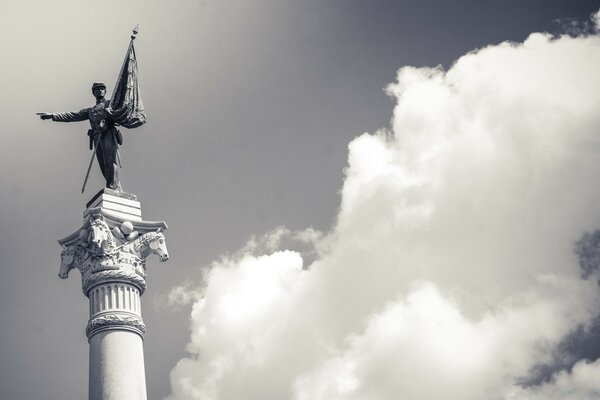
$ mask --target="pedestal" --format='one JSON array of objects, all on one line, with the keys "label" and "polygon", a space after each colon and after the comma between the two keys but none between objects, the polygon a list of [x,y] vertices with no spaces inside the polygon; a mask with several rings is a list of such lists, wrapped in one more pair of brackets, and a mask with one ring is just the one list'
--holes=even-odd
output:
[{"label": "pedestal", "polygon": [[146,288],[146,258],[152,253],[157,255],[162,262],[169,258],[163,234],[167,227],[164,221],[143,221],[140,204],[135,195],[104,189],[94,196],[87,204],[82,225],[79,229],[59,242],[63,249],[59,277],[65,279],[74,267],[81,272],[83,294],[89,298],[89,318],[86,331],[89,343],[89,400],[147,400],[146,391],[143,346],[145,328],[141,311],[141,298]]}]

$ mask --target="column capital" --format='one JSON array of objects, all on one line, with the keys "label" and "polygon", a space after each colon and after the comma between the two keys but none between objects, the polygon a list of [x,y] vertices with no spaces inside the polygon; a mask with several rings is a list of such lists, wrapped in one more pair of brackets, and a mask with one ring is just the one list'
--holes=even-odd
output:
[{"label": "column capital", "polygon": [[83,293],[87,296],[90,290],[99,284],[107,282],[123,282],[136,286],[142,295],[146,287],[146,258],[151,254],[156,254],[163,263],[169,257],[163,232],[168,228],[164,221],[142,221],[138,202],[130,198],[123,198],[102,192],[89,202],[84,214],[84,221],[80,228],[68,236],[58,241],[62,248],[60,269],[58,274],[60,278],[67,279],[70,270],[76,268],[81,272]]}]

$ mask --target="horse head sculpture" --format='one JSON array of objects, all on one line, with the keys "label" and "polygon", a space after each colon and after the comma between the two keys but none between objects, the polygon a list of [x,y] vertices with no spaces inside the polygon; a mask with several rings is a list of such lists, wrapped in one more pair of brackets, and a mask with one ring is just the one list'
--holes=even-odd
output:
[{"label": "horse head sculpture", "polygon": [[149,232],[139,237],[135,242],[134,247],[135,251],[139,253],[143,258],[147,257],[151,253],[156,254],[159,258],[161,262],[166,262],[169,258],[169,256],[164,236],[162,232]]},{"label": "horse head sculpture", "polygon": [[110,249],[116,247],[116,242],[112,233],[109,227],[102,216],[98,216],[91,220],[90,224],[91,236],[90,244],[92,248],[95,252],[100,254],[105,252]]},{"label": "horse head sculpture", "polygon": [[74,260],[75,252],[72,247],[63,247],[63,251],[61,253],[61,264],[58,275],[62,279],[67,279],[69,272],[74,268]]},{"label": "horse head sculpture", "polygon": [[62,279],[67,279],[69,272],[73,269],[80,268],[82,263],[87,259],[88,255],[85,249],[77,245],[73,246],[63,246],[63,249],[61,253],[61,264],[58,275]]}]

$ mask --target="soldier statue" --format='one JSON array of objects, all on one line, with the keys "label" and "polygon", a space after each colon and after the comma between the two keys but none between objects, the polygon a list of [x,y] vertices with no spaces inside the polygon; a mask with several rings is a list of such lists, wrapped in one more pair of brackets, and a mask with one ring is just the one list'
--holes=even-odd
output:
[{"label": "soldier statue", "polygon": [[97,82],[92,84],[92,92],[96,100],[96,104],[91,107],[83,109],[77,112],[55,113],[39,113],[41,119],[45,120],[49,119],[60,122],[72,122],[89,120],[91,128],[88,132],[90,146],[90,150],[95,149],[96,157],[102,173],[106,181],[106,187],[116,190],[122,191],[119,179],[119,163],[118,146],[122,144],[122,134],[116,126],[113,116],[114,112],[109,106],[110,100],[105,99],[106,89],[106,84]]},{"label": "soldier statue", "polygon": [[[92,84],[92,92],[97,101],[95,105],[77,112],[55,113],[37,113],[43,121],[49,119],[60,122],[72,122],[89,120],[91,128],[88,132],[90,150],[95,150],[95,154],[102,173],[106,181],[106,187],[118,191],[122,191],[119,176],[120,159],[118,149],[123,141],[122,135],[117,126],[130,129],[138,127],[146,123],[146,116],[139,90],[137,60],[134,47],[134,41],[138,32],[137,25],[133,31],[127,52],[112,95],[111,100],[105,99],[106,91],[106,84],[97,82]],[[88,179],[93,160],[92,154],[82,189],[83,194]]]}]

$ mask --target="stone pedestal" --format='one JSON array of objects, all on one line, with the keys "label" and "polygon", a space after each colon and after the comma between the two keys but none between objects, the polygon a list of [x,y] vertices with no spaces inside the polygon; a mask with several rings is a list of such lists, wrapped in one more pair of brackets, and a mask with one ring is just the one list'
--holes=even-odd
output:
[{"label": "stone pedestal", "polygon": [[83,215],[83,225],[76,231],[58,242],[63,247],[59,277],[65,279],[71,269],[77,268],[81,273],[83,294],[89,298],[89,310],[90,316],[86,329],[89,345],[89,400],[147,400],[146,391],[143,350],[143,339],[145,328],[141,312],[141,298],[146,288],[146,258],[152,253],[157,255],[162,262],[169,258],[163,234],[167,227],[164,221],[143,221],[140,204],[134,195],[105,189],[94,196],[88,203]]}]

